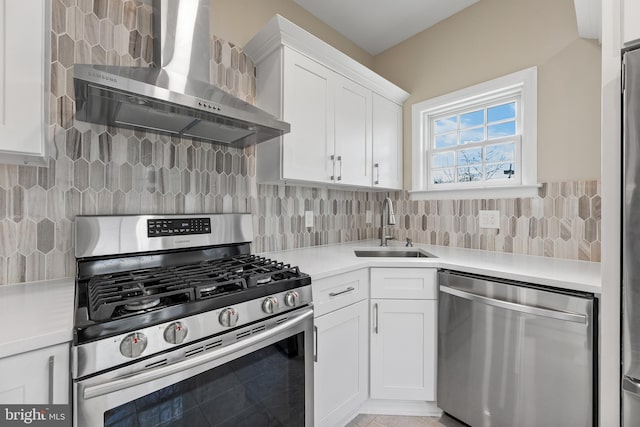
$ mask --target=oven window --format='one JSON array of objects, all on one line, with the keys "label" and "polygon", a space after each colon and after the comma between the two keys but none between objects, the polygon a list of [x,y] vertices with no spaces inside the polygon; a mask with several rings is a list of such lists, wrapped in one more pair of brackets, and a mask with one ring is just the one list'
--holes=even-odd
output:
[{"label": "oven window", "polygon": [[199,426],[304,426],[305,416],[305,383],[304,332],[205,372],[110,410],[104,414],[104,427]]}]

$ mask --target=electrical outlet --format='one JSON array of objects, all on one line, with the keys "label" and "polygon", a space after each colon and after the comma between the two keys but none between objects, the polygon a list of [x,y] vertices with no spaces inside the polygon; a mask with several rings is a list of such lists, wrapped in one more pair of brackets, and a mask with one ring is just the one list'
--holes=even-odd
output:
[{"label": "electrical outlet", "polygon": [[305,212],[305,227],[308,228],[312,228],[314,223],[314,220],[313,211],[308,210],[306,211]]},{"label": "electrical outlet", "polygon": [[481,228],[500,229],[500,211],[496,210],[479,210],[479,227]]},{"label": "electrical outlet", "polygon": [[365,213],[365,220],[366,224],[370,224],[373,222],[373,218],[372,211],[370,210],[366,210]]}]

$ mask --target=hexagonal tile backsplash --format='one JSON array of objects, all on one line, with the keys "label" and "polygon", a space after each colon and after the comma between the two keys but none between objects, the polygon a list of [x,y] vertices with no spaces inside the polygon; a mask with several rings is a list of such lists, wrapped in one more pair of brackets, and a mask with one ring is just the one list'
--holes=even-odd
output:
[{"label": "hexagonal tile backsplash", "polygon": [[[73,63],[88,63],[147,67],[152,60],[152,9],[147,2],[128,0],[52,0],[50,130],[52,149],[48,167],[0,165],[0,284],[75,276],[73,220],[79,214],[197,213],[208,212],[249,212],[253,214],[254,234],[253,251],[260,252],[356,240],[377,238],[381,201],[388,193],[255,184],[255,148],[240,150],[143,132],[111,128],[74,120]],[[410,237],[416,242],[557,257],[600,261],[600,190],[596,180],[545,184],[535,198],[456,201],[410,201],[407,192],[391,192],[399,220],[392,231],[399,240]],[[211,44],[211,81],[236,96],[254,103],[256,90],[255,68],[249,58],[236,46],[214,37]],[[479,209],[499,209],[502,215],[500,230],[478,229]],[[305,210],[314,211],[314,228],[304,228]],[[374,211],[374,224],[365,223],[365,210]]]}]

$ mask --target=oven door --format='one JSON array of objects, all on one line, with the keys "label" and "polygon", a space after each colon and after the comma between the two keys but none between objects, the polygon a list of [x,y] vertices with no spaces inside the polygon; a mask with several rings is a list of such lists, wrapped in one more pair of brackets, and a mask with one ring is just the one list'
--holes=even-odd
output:
[{"label": "oven door", "polygon": [[313,310],[309,307],[273,318],[268,326],[258,323],[143,361],[74,382],[74,426],[233,426],[243,425],[258,426],[313,426]]}]

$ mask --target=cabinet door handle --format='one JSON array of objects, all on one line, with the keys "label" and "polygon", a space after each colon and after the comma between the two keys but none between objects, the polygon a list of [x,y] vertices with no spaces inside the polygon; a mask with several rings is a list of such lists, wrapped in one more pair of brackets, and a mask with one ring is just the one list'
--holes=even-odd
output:
[{"label": "cabinet door handle", "polygon": [[332,162],[332,174],[330,178],[331,181],[335,181],[337,180],[336,173],[336,164],[337,156],[331,154],[330,159]]},{"label": "cabinet door handle", "polygon": [[375,185],[378,185],[380,180],[380,168],[379,163],[375,163],[374,166],[374,167],[376,170],[376,178],[374,182]]},{"label": "cabinet door handle", "polygon": [[342,177],[342,156],[337,156],[337,160],[339,163],[339,168],[337,180],[340,181],[341,181]]},{"label": "cabinet door handle", "polygon": [[355,288],[353,287],[348,287],[348,288],[342,291],[338,292],[332,292],[328,294],[330,295],[328,296],[333,297],[350,292],[355,290]]},{"label": "cabinet door handle", "polygon": [[314,349],[314,354],[313,359],[314,357],[314,362],[317,362],[318,360],[318,330],[317,326],[314,325],[314,344],[315,342]]},{"label": "cabinet door handle", "polygon": [[54,374],[55,360],[55,356],[50,356],[48,360],[48,402],[49,404],[53,404],[54,385]]},{"label": "cabinet door handle", "polygon": [[377,334],[378,334],[379,327],[378,318],[378,303],[374,303],[374,333]]}]

